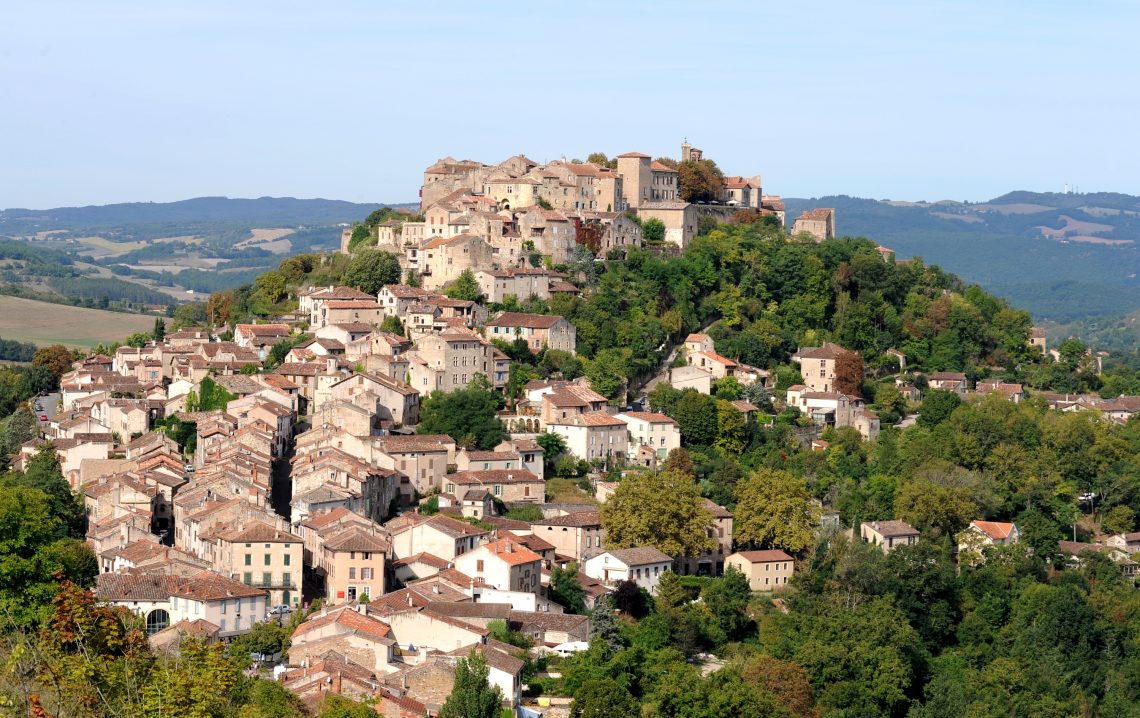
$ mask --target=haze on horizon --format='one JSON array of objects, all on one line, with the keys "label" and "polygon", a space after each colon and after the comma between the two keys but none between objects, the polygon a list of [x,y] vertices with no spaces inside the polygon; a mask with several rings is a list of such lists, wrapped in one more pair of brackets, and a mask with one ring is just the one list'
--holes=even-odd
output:
[{"label": "haze on horizon", "polygon": [[445,154],[491,162],[522,152],[538,161],[635,150],[674,157],[686,137],[730,174],[762,174],[766,192],[805,197],[833,194],[917,200],[983,200],[1016,189],[1060,191],[1067,182],[1087,191],[1140,192],[1140,146],[1134,137],[1140,90],[1134,76],[1140,4],[1123,0],[1086,2],[895,2],[727,3],[707,12],[697,4],[665,2],[642,6],[592,1],[550,8],[543,4],[389,3],[207,2],[183,3],[43,1],[7,7],[0,38],[0,207],[40,208],[136,201],[168,201],[208,195],[322,197],[363,202],[414,201],[424,167]]}]

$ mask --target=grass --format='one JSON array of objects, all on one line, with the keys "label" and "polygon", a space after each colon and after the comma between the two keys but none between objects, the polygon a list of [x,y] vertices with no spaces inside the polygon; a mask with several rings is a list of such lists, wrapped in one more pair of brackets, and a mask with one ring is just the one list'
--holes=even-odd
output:
[{"label": "grass", "polygon": [[547,480],[545,490],[550,502],[555,503],[584,504],[598,504],[596,499],[579,488],[575,479],[554,478]]},{"label": "grass", "polygon": [[132,333],[153,330],[155,316],[121,313],[56,304],[9,296],[0,296],[0,336],[6,339],[31,342],[41,346],[57,343],[72,347],[86,348],[101,343],[109,343],[123,340]]}]

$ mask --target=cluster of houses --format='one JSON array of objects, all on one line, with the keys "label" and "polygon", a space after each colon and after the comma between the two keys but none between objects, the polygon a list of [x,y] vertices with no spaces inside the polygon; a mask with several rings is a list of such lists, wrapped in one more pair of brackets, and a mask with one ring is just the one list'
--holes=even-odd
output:
[{"label": "cluster of houses", "polygon": [[[377,226],[377,246],[398,255],[403,269],[417,272],[426,288],[440,288],[466,270],[524,268],[537,257],[546,257],[554,264],[564,264],[576,246],[584,246],[603,257],[613,250],[643,245],[642,222],[655,219],[664,224],[664,242],[683,248],[697,235],[701,216],[724,221],[743,208],[774,216],[784,224],[784,205],[778,196],[764,196],[760,177],[726,176],[714,200],[696,203],[682,201],[678,169],[640,152],[627,152],[605,164],[560,160],[541,164],[520,154],[496,164],[444,157],[425,169],[420,193],[422,221],[391,220]],[[686,142],[681,146],[681,161],[703,159],[703,153]],[[342,237],[342,251],[348,252],[351,229]]]},{"label": "cluster of houses", "polygon": [[[449,436],[415,434],[421,395],[465,388],[480,374],[495,388],[505,385],[509,364],[494,338],[574,353],[574,328],[562,318],[509,312],[491,316],[481,304],[451,300],[428,289],[391,284],[374,296],[341,286],[304,290],[299,304],[313,338],[296,343],[296,327],[288,323],[238,324],[226,340],[200,329],[176,330],[159,341],[81,360],[61,379],[61,410],[43,425],[43,436],[22,447],[16,461],[26,461],[46,446],[58,453],[67,479],[84,497],[89,519],[88,537],[101,567],[95,590],[99,600],[140,613],[155,647],[175,652],[186,635],[223,642],[249,631],[260,621],[279,620],[320,597],[324,605],[298,627],[278,678],[314,706],[329,692],[370,698],[392,715],[433,715],[449,693],[457,660],[475,650],[486,656],[493,680],[512,704],[520,701],[522,664],[513,649],[490,638],[490,621],[504,621],[546,648],[581,645],[592,636],[588,617],[569,614],[546,597],[553,569],[575,563],[588,606],[627,580],[652,592],[666,570],[712,575],[733,564],[746,569],[757,590],[773,590],[787,583],[793,559],[782,552],[733,553],[732,514],[707,501],[716,548],[701,556],[668,556],[649,546],[608,550],[597,506],[547,503],[540,431],[562,435],[572,456],[592,462],[629,461],[652,467],[682,443],[678,424],[663,414],[614,408],[585,381],[532,381],[504,419],[514,432],[491,452],[463,448]],[[549,289],[562,279],[544,271],[480,272],[480,280],[510,294],[512,281]],[[505,508],[535,506],[542,518],[530,521],[504,518]],[[279,365],[266,373],[270,352],[283,341],[294,342]],[[387,317],[400,318],[405,336],[378,329]],[[715,357],[710,340],[701,351]]]},{"label": "cluster of houses", "polygon": [[[682,443],[678,422],[640,406],[615,407],[584,380],[532,380],[501,417],[509,437],[489,452],[462,447],[450,436],[415,433],[423,396],[465,389],[480,377],[494,390],[507,386],[511,360],[499,347],[521,341],[532,351],[576,352],[575,327],[563,317],[509,311],[493,314],[479,302],[449,298],[438,291],[470,269],[490,304],[579,292],[564,274],[534,266],[533,253],[561,262],[581,243],[598,252],[643,243],[638,219],[661,219],[667,241],[683,247],[694,235],[699,214],[752,209],[784,216],[778,198],[763,196],[759,178],[727,177],[718,202],[702,205],[680,202],[676,170],[639,153],[626,153],[609,166],[561,161],[540,165],[520,155],[495,166],[446,158],[424,171],[424,221],[380,224],[377,244],[395,251],[423,285],[389,284],[373,294],[342,286],[309,287],[299,294],[297,315],[274,323],[240,324],[222,335],[194,328],[171,332],[161,340],[79,360],[61,380],[60,409],[13,458],[18,468],[46,446],[56,451],[67,481],[83,496],[89,520],[87,537],[98,558],[97,598],[139,613],[156,648],[176,651],[184,635],[223,642],[323,599],[297,630],[277,672],[284,686],[315,707],[329,692],[370,699],[385,716],[434,716],[450,692],[458,659],[478,650],[510,705],[519,704],[523,663],[512,648],[491,638],[490,623],[502,622],[548,649],[563,651],[591,639],[590,618],[569,613],[547,596],[553,570],[574,564],[588,607],[626,581],[653,592],[665,571],[715,576],[734,566],[757,592],[783,589],[795,574],[794,558],[779,550],[734,552],[732,513],[706,499],[714,548],[700,556],[669,556],[652,547],[610,548],[597,506],[549,503],[541,433],[560,435],[570,456],[595,466],[636,465],[653,469]],[[787,388],[787,403],[820,425],[855,427],[868,440],[879,434],[879,419],[859,397],[836,391],[836,364],[845,349],[830,343],[797,352],[803,383]],[[717,380],[770,386],[769,372],[720,356],[708,334],[689,334],[667,379],[673,386],[711,393]],[[958,538],[962,560],[981,560],[981,547],[1018,541],[1013,524],[977,521]],[[859,537],[887,551],[919,541],[919,532],[901,521],[863,522]],[[1140,403],[1127,396],[1106,405],[1083,397],[1049,399],[1058,409],[1095,408],[1114,418],[1140,411]],[[1123,562],[1140,537],[1130,535],[1067,548],[1076,561],[1084,550],[1102,551]],[[927,376],[928,386],[968,393],[966,375],[942,372]],[[834,211],[818,209],[797,228],[834,234]],[[974,390],[1022,400],[1021,386],[983,381]],[[505,517],[511,507],[530,507],[531,521]],[[596,482],[599,503],[611,496],[616,484]],[[739,400],[733,404],[748,420],[758,407]],[[701,159],[700,150],[684,145],[681,159]]]}]

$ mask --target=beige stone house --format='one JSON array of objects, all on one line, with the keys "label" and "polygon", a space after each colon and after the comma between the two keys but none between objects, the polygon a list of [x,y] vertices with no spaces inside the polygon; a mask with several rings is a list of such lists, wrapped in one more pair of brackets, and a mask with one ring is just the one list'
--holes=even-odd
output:
[{"label": "beige stone house", "polygon": [[491,266],[493,262],[493,252],[490,243],[483,238],[472,234],[461,234],[450,237],[442,237],[430,240],[422,249],[420,272],[424,288],[433,290],[441,288],[457,279],[463,272]]},{"label": "beige stone house", "polygon": [[540,589],[541,565],[541,557],[521,544],[505,539],[501,539],[485,543],[455,558],[455,566],[457,570],[476,579],[480,579],[487,585],[495,589],[537,593]]},{"label": "beige stone house", "polygon": [[409,479],[408,483],[401,483],[401,494],[410,497],[414,491],[424,495],[433,489],[440,488],[449,465],[455,462],[456,443],[449,435],[403,435],[393,434],[378,438],[376,445],[380,452],[376,459],[380,465],[396,470]]},{"label": "beige stone house", "polygon": [[929,388],[938,390],[951,391],[963,396],[967,393],[968,387],[968,383],[966,375],[960,372],[936,372],[929,375],[927,378]]},{"label": "beige stone house", "polygon": [[541,538],[554,546],[556,557],[580,562],[600,552],[605,534],[601,523],[600,514],[596,511],[565,514],[543,519],[532,524],[533,535]]},{"label": "beige stone house", "polygon": [[787,586],[794,573],[794,559],[781,550],[757,550],[733,553],[725,559],[725,566],[734,568],[742,573],[748,580],[750,588],[754,591],[768,591]]},{"label": "beige stone house", "polygon": [[243,527],[221,532],[216,536],[217,553],[214,559],[214,571],[238,580],[247,585],[263,589],[269,593],[271,605],[299,606],[301,601],[301,583],[303,568],[303,545],[300,537],[261,521],[246,523]]},{"label": "beige stone house", "polygon": [[423,335],[417,338],[414,350],[405,355],[409,363],[408,374],[408,384],[423,395],[436,391],[449,392],[466,388],[477,375],[483,375],[494,389],[505,385],[509,368],[509,360],[481,337],[465,330],[450,329],[436,334]]},{"label": "beige stone house", "polygon": [[919,531],[905,522],[898,520],[863,522],[860,526],[860,537],[863,542],[879,546],[884,553],[888,553],[895,548],[905,545],[914,545],[919,541],[920,535]]},{"label": "beige stone house", "polygon": [[488,302],[501,303],[512,296],[521,301],[526,301],[532,297],[545,300],[550,298],[550,282],[562,275],[542,269],[532,268],[512,268],[510,269],[481,269],[475,273],[482,293]]},{"label": "beige stone house", "polygon": [[984,562],[984,550],[987,546],[1012,544],[1018,542],[1020,534],[1015,524],[1006,522],[998,522],[975,520],[964,530],[957,534],[958,561],[960,566],[974,566]]},{"label": "beige stone house", "polygon": [[386,590],[385,581],[386,561],[390,546],[380,527],[371,523],[367,526],[351,525],[322,539],[320,551],[327,599],[331,602],[354,601],[363,596],[382,596]]},{"label": "beige stone house", "polygon": [[585,560],[583,570],[585,574],[609,585],[615,585],[627,580],[631,581],[653,594],[662,574],[671,569],[673,560],[670,556],[653,547],[638,547],[604,551]]},{"label": "beige stone house", "polygon": [[447,475],[444,480],[444,491],[454,496],[461,497],[471,490],[487,490],[495,499],[508,503],[523,502],[542,503],[545,499],[545,485],[543,479],[528,471],[521,469],[508,470],[497,469],[493,470],[461,471]]},{"label": "beige stone house", "polygon": [[665,228],[664,242],[675,245],[683,249],[697,236],[699,229],[699,212],[697,206],[686,202],[674,200],[646,202],[637,209],[637,215],[644,225],[647,220],[656,219],[662,222]]},{"label": "beige stone house", "polygon": [[663,460],[670,451],[680,447],[681,439],[679,426],[675,420],[663,414],[651,412],[630,412],[617,413],[616,417],[627,423],[629,438],[629,447],[634,448],[648,445]]},{"label": "beige stone house", "polygon": [[427,553],[453,563],[457,557],[479,545],[487,533],[471,524],[440,514],[430,517],[426,517],[416,514],[406,514],[384,524],[390,535],[393,554],[394,558],[405,558],[422,553]]},{"label": "beige stone house", "polygon": [[803,349],[795,354],[792,359],[800,364],[800,372],[805,385],[815,392],[829,392],[834,391],[836,361],[840,355],[848,351],[837,344],[827,342],[823,346]]},{"label": "beige stone house", "polygon": [[835,217],[835,208],[818,208],[810,210],[804,210],[803,214],[794,221],[792,233],[797,234],[806,233],[818,241],[836,238]]},{"label": "beige stone house", "polygon": [[488,340],[496,338],[509,343],[520,338],[525,340],[531,351],[537,353],[547,348],[574,353],[576,346],[576,330],[570,322],[559,316],[530,314],[515,312],[503,312],[486,323],[485,334]]},{"label": "beige stone house", "polygon": [[579,414],[547,424],[547,430],[560,435],[565,439],[568,453],[586,461],[609,459],[622,459],[629,453],[627,423],[610,414],[603,412],[592,412]]},{"label": "beige stone house", "polygon": [[362,606],[353,605],[337,608],[326,608],[312,615],[293,631],[289,652],[289,663],[297,665],[311,663],[332,651],[380,675],[394,671],[395,653],[391,628],[384,622],[367,614]]}]

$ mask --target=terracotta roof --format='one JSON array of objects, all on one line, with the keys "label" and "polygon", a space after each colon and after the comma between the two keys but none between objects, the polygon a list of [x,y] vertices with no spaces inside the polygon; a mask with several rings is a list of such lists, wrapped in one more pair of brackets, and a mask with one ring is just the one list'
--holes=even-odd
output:
[{"label": "terracotta roof", "polygon": [[509,565],[514,566],[522,564],[541,561],[541,556],[519,543],[506,539],[500,539],[483,544],[474,551],[484,549]]},{"label": "terracotta roof", "polygon": [[524,469],[493,469],[489,470],[475,470],[461,471],[448,475],[445,480],[460,485],[468,486],[495,483],[511,484],[516,483],[533,483],[543,481],[536,474]]},{"label": "terracotta roof", "polygon": [[386,644],[393,641],[389,638],[391,630],[388,625],[378,619],[357,611],[354,606],[348,606],[332,610],[327,613],[316,614],[298,626],[293,635],[292,642],[297,646],[300,640],[308,634],[326,626],[334,625],[342,629],[343,633],[357,633],[377,639],[386,639]]},{"label": "terracotta roof", "polygon": [[977,528],[992,539],[997,540],[1008,538],[1014,527],[1013,523],[996,522],[976,520],[971,522],[971,526]]},{"label": "terracotta roof", "polygon": [[280,530],[262,521],[252,521],[242,528],[229,530],[219,534],[219,538],[232,543],[268,543],[272,542],[291,543],[299,543],[303,541],[300,537],[288,532]]},{"label": "terracotta roof", "polygon": [[676,424],[677,422],[670,417],[660,413],[652,412],[622,411],[619,416],[628,417],[635,419],[652,423],[661,423]]},{"label": "terracotta roof", "polygon": [[650,165],[652,171],[676,173],[679,171],[675,169],[657,161],[653,161]]}]

